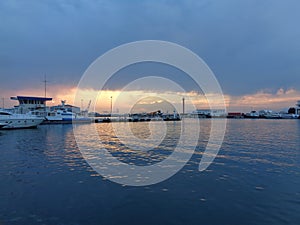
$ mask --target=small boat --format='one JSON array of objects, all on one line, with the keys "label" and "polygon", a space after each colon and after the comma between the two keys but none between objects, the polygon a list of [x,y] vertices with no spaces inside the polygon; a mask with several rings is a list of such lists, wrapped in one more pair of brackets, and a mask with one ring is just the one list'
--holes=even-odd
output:
[{"label": "small boat", "polygon": [[173,114],[163,114],[162,117],[164,121],[181,121],[181,118],[179,114],[178,114],[175,110]]},{"label": "small boat", "polygon": [[281,118],[286,119],[298,119],[299,117],[300,116],[296,114],[292,114],[282,113],[281,116]]},{"label": "small boat", "polygon": [[151,121],[151,117],[149,117],[147,113],[133,113],[135,114],[130,114],[128,120],[128,122],[147,122]]},{"label": "small boat", "polygon": [[174,118],[170,117],[167,117],[162,120],[164,121],[181,121],[181,118],[179,117]]},{"label": "small boat", "polygon": [[46,120],[44,122],[45,124],[50,123],[88,123],[92,122],[92,120],[91,118],[78,115],[76,113],[70,112],[66,110],[62,109],[63,110],[58,110],[51,112],[47,112],[47,114],[45,117]]},{"label": "small boat", "polygon": [[239,119],[244,118],[244,114],[240,112],[229,112],[226,117],[228,118]]},{"label": "small boat", "polygon": [[[44,116],[45,118],[45,122],[44,120],[43,124],[51,124],[78,123],[90,123],[92,122],[92,118],[86,116],[80,115],[74,112],[73,112],[65,107],[65,101],[61,101],[62,103],[62,105],[57,109],[53,111],[44,111],[46,112],[40,111],[39,114],[40,112],[39,116]],[[36,115],[36,111],[32,111],[31,113]]]},{"label": "small boat", "polygon": [[99,118],[95,119],[95,123],[110,123],[111,121],[111,119],[106,117],[107,118]]},{"label": "small boat", "polygon": [[260,117],[259,112],[255,111],[251,111],[250,113],[247,113],[243,116],[246,118],[259,118]]},{"label": "small boat", "polygon": [[32,115],[24,114],[17,114],[6,111],[1,110],[0,113],[0,128],[3,129],[8,129],[27,128],[34,128],[36,127],[43,122],[44,118]]},{"label": "small boat", "polygon": [[281,119],[281,117],[282,119],[281,114],[277,113],[267,113],[269,114],[265,114],[264,117],[264,118],[269,119]]},{"label": "small boat", "polygon": [[5,126],[7,125],[4,123],[0,123],[0,129]]}]

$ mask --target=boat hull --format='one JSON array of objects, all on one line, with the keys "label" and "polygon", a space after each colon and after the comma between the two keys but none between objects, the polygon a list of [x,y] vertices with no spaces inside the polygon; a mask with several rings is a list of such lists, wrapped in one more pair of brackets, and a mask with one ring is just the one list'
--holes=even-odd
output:
[{"label": "boat hull", "polygon": [[18,129],[31,128],[35,128],[40,124],[42,123],[44,119],[42,118],[26,118],[22,119],[18,118],[14,119],[13,118],[9,118],[7,119],[0,119],[0,125],[1,123],[0,129]]}]

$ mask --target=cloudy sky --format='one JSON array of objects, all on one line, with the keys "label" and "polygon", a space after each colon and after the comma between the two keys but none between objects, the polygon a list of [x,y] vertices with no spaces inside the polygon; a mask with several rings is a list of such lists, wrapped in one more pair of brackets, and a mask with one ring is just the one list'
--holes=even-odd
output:
[{"label": "cloudy sky", "polygon": [[[225,0],[188,0],[184,1],[148,0],[99,1],[93,0],[79,0],[75,1],[67,0],[1,0],[0,5],[0,97],[4,98],[7,106],[13,104],[8,100],[10,96],[29,94],[43,96],[43,81],[45,73],[49,81],[47,94],[57,100],[66,98],[70,98],[83,73],[92,62],[107,51],[122,44],[140,40],[161,40],[173,42],[188,48],[200,56],[212,70],[219,81],[229,105],[234,109],[246,109],[251,107],[282,108],[292,105],[300,98],[300,31],[299,27],[300,15],[300,0]],[[112,89],[124,85],[124,80],[115,79]],[[187,82],[179,76],[178,82],[188,86]]]}]

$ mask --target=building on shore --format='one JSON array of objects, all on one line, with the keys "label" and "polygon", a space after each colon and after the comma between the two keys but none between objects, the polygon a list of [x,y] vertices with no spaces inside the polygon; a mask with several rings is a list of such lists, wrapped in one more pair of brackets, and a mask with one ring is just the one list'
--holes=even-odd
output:
[{"label": "building on shore", "polygon": [[215,117],[226,117],[227,115],[227,113],[225,109],[198,109],[194,111],[190,114],[195,115],[197,115],[199,117],[204,117],[208,118]]},{"label": "building on shore", "polygon": [[50,111],[54,111],[59,110],[63,108],[65,110],[69,112],[80,113],[81,110],[80,107],[77,107],[69,104],[65,104],[66,101],[61,101],[62,103],[61,105],[53,106],[50,107]]},{"label": "building on shore", "polygon": [[29,112],[32,111],[38,110],[43,111],[55,111],[60,109],[63,108],[67,111],[77,113],[79,113],[81,109],[78,107],[67,104],[65,104],[65,101],[62,101],[62,104],[55,106],[47,107],[46,104],[47,101],[52,101],[52,98],[39,97],[29,96],[18,96],[14,97],[11,97],[11,100],[16,100],[20,103],[18,104],[20,105],[14,106],[14,111],[18,113],[24,114]]}]

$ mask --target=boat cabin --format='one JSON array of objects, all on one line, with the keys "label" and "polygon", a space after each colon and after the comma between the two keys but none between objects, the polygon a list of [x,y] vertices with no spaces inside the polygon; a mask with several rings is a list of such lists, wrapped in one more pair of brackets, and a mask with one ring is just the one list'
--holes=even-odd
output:
[{"label": "boat cabin", "polygon": [[18,114],[19,113],[23,114],[29,112],[29,111],[40,110],[46,110],[46,102],[48,101],[52,101],[52,98],[39,97],[23,96],[19,96],[15,97],[11,97],[12,100],[17,100],[19,103],[19,105],[14,107]]}]

